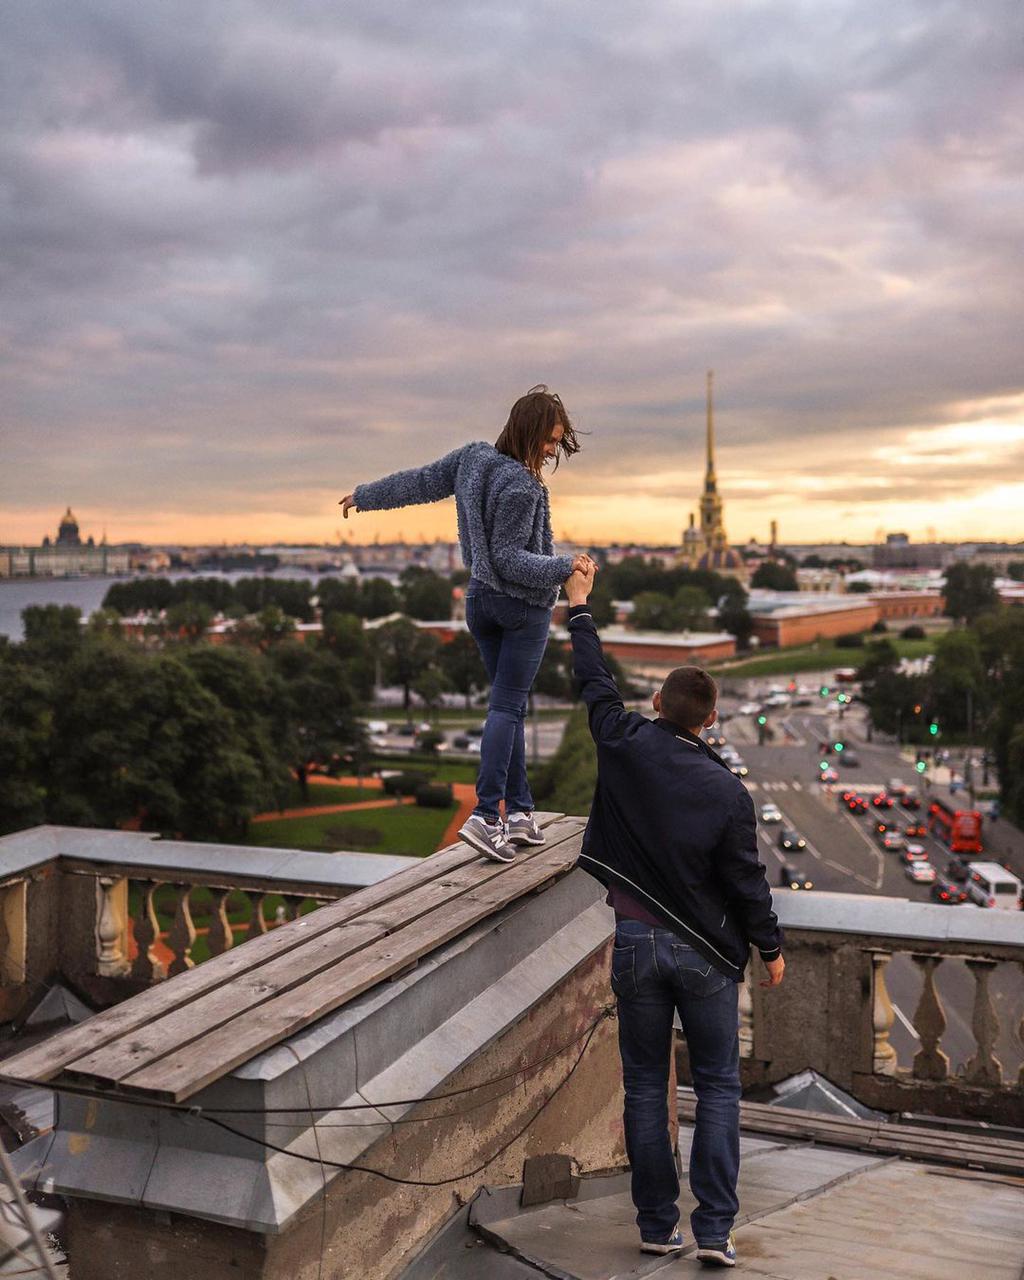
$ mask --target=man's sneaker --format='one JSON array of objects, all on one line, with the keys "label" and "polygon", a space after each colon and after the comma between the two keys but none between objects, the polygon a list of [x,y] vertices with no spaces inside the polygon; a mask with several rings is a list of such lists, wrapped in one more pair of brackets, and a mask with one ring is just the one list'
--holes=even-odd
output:
[{"label": "man's sneaker", "polygon": [[508,817],[505,827],[507,840],[518,845],[541,845],[545,843],[545,836],[531,813],[513,812]]},{"label": "man's sneaker", "polygon": [[459,830],[459,837],[473,848],[488,858],[505,863],[513,861],[517,852],[516,848],[506,840],[504,826],[500,819],[491,824],[477,815],[471,815]]},{"label": "man's sneaker", "polygon": [[703,1245],[699,1246],[695,1255],[698,1260],[706,1264],[728,1267],[736,1266],[736,1251],[734,1237],[731,1232],[726,1241]]},{"label": "man's sneaker", "polygon": [[641,1241],[640,1248],[642,1252],[653,1254],[664,1255],[680,1252],[684,1246],[683,1236],[680,1230],[676,1230],[665,1242],[649,1241]]}]

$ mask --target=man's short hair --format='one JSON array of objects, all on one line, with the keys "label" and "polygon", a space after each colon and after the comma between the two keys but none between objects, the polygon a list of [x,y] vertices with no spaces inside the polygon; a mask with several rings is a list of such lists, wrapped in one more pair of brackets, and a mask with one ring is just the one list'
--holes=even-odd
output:
[{"label": "man's short hair", "polygon": [[698,666],[690,665],[674,669],[666,678],[661,689],[661,716],[686,729],[693,730],[701,726],[716,704],[718,692],[716,682],[707,672]]}]

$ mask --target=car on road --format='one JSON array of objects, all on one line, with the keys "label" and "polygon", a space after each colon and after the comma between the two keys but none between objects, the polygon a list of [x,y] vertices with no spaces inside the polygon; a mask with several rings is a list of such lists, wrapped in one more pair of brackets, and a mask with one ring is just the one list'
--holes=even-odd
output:
[{"label": "car on road", "polygon": [[932,884],[930,895],[931,899],[937,903],[951,905],[958,905],[969,901],[969,896],[963,887],[950,879],[937,875]]},{"label": "car on road", "polygon": [[922,838],[927,835],[927,829],[926,825],[917,821],[915,821],[904,825],[903,830],[904,835],[911,839]]},{"label": "car on road", "polygon": [[859,768],[861,764],[860,759],[856,752],[846,748],[843,752],[841,758],[841,763],[845,766]]},{"label": "car on road", "polygon": [[876,819],[871,824],[872,830],[876,837],[880,837],[890,831],[896,830],[892,823],[888,822],[883,819]]},{"label": "car on road", "polygon": [[742,760],[738,757],[726,762],[733,775],[739,777],[746,777],[748,773],[748,768]]},{"label": "car on road", "polygon": [[779,875],[779,886],[789,888],[793,890],[809,890],[813,888],[813,882],[800,870],[789,864],[782,864]]},{"label": "car on road", "polygon": [[936,879],[936,870],[929,861],[915,861],[905,865],[905,873],[909,879],[917,883],[933,883]]},{"label": "car on road", "polygon": [[920,809],[921,802],[917,793],[912,790],[906,790],[900,797],[900,803],[903,808],[912,811],[916,811]]},{"label": "car on road", "polygon": [[481,742],[480,738],[471,738],[464,734],[455,735],[451,740],[451,744],[454,749],[478,753],[480,752]]},{"label": "car on road", "polygon": [[890,778],[887,789],[890,793],[898,798],[909,789],[908,785],[904,783],[901,779],[895,778]]},{"label": "car on road", "polygon": [[854,789],[848,789],[842,792],[841,798],[851,812],[864,812],[867,808],[867,803],[861,795]]},{"label": "car on road", "polygon": [[760,713],[762,709],[762,704],[758,702],[753,702],[749,701],[740,705],[738,709],[738,714],[743,715],[756,715]]},{"label": "car on road", "polygon": [[915,843],[907,843],[901,856],[902,860],[906,863],[913,861],[929,861],[928,851],[922,845]]},{"label": "car on road", "polygon": [[775,803],[766,803],[761,806],[760,815],[762,823],[778,823],[782,822],[783,818],[781,811]]},{"label": "car on road", "polygon": [[893,798],[884,791],[880,791],[873,796],[871,804],[877,809],[891,809],[894,803]]},{"label": "car on road", "polygon": [[1021,904],[1021,879],[998,863],[985,861],[973,861],[968,864],[969,875],[966,886],[970,898],[981,907],[1018,910]]},{"label": "car on road", "polygon": [[783,827],[779,834],[778,841],[778,845],[781,850],[791,852],[804,850],[806,847],[806,841],[794,828],[788,827]]},{"label": "car on road", "polygon": [[961,885],[965,885],[970,875],[968,863],[955,856],[948,861],[945,871],[946,877]]},{"label": "car on road", "polygon": [[902,834],[897,831],[887,831],[881,837],[881,846],[887,852],[897,852],[905,848],[906,842]]},{"label": "car on road", "polygon": [[727,741],[722,727],[720,723],[716,723],[709,730],[704,740],[710,746],[717,748],[725,747]]},{"label": "car on road", "polygon": [[824,784],[833,784],[839,781],[839,777],[838,772],[833,768],[829,768],[819,771],[818,780]]},{"label": "car on road", "polygon": [[480,725],[467,728],[464,732],[469,738],[482,738],[485,728],[485,724],[480,724]]},{"label": "car on road", "polygon": [[764,703],[764,707],[770,709],[776,709],[786,707],[790,704],[790,698],[788,694],[784,692],[776,692],[769,695]]}]

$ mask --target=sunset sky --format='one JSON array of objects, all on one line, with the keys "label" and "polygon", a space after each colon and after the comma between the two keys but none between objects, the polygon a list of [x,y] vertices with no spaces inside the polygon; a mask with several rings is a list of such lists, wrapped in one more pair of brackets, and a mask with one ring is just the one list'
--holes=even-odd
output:
[{"label": "sunset sky", "polygon": [[0,264],[0,543],[39,543],[69,505],[96,540],[288,542],[456,536],[450,503],[341,521],[337,500],[359,482],[432,459],[468,439],[496,439],[512,401],[538,381],[561,393],[585,446],[550,479],[556,536],[595,541],[677,541],[702,484],[704,370],[716,369],[719,477],[731,539],[766,538],[774,517],[783,541],[870,540],[895,529],[921,539],[1024,539],[1024,365],[1021,337],[1024,116],[1021,5],[1002,0],[571,1],[563,4],[393,0],[198,3],[193,0],[39,0],[6,8],[0,60]]}]

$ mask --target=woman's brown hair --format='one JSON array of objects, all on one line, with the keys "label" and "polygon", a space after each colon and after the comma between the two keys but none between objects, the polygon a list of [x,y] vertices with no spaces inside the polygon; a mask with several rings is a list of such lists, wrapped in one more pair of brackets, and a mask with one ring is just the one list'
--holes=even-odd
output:
[{"label": "woman's brown hair", "polygon": [[544,461],[544,446],[556,424],[562,424],[563,433],[555,455],[555,470],[562,456],[568,457],[578,452],[581,447],[568,415],[558,395],[549,391],[546,385],[540,383],[515,402],[503,431],[494,446],[497,450],[518,460],[540,480]]}]

